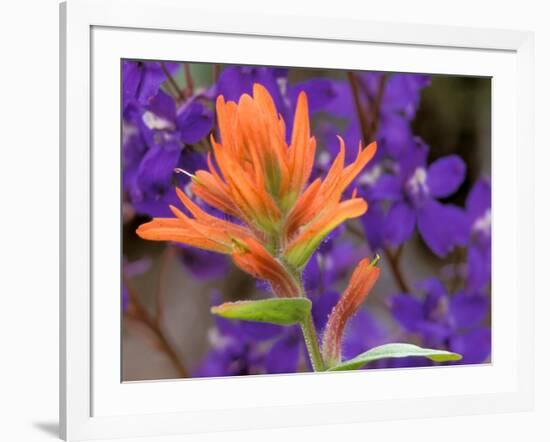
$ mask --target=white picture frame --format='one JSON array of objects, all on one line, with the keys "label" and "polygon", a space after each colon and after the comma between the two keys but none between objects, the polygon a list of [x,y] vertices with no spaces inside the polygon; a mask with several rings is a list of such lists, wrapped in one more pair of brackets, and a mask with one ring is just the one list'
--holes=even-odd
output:
[{"label": "white picture frame", "polygon": [[[60,428],[65,440],[163,435],[211,431],[358,422],[373,420],[527,410],[533,406],[533,215],[533,35],[528,32],[492,30],[316,18],[287,15],[244,15],[225,10],[192,9],[175,0],[71,0],[61,4],[61,113],[60,196],[61,205],[60,345]],[[112,188],[119,175],[119,71],[112,71],[122,57],[265,64],[484,75],[493,77],[493,304],[493,362],[487,365],[415,370],[408,369],[365,372],[130,383],[120,383],[120,342],[118,261],[119,227],[118,190]],[[354,61],[349,55],[358,51],[369,56]],[[183,407],[179,402],[182,392],[192,399]],[[185,53],[181,42],[194,42]],[[333,49],[330,62],[322,55]],[[390,381],[396,390],[384,388]],[[290,400],[285,391],[295,392]]]}]

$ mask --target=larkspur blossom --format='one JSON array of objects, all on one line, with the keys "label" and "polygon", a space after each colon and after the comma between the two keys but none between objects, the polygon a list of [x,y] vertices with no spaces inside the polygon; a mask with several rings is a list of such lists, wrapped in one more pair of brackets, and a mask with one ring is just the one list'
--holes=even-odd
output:
[{"label": "larkspur blossom", "polygon": [[370,193],[371,198],[390,202],[391,206],[384,219],[383,237],[385,242],[391,246],[398,246],[410,238],[416,225],[425,242],[434,253],[441,257],[445,256],[457,245],[464,245],[466,241],[466,221],[463,211],[454,205],[441,203],[437,199],[448,197],[458,189],[465,177],[465,164],[457,155],[451,155],[440,158],[428,166],[427,161],[428,148],[422,141],[418,140],[413,147],[401,157],[394,174],[386,174],[378,180],[375,187]]},{"label": "larkspur blossom", "polygon": [[481,363],[489,356],[491,347],[490,330],[483,322],[486,318],[489,310],[489,298],[483,294],[460,291],[450,295],[439,279],[432,277],[419,283],[419,290],[425,294],[423,300],[410,294],[396,294],[390,298],[390,309],[397,322],[408,332],[418,336],[423,344],[435,348],[445,348],[462,353],[464,358],[459,363]]},{"label": "larkspur blossom", "polygon": [[472,188],[466,200],[466,215],[468,220],[469,230],[469,242],[467,264],[467,268],[466,289],[471,292],[477,291],[485,289],[490,280],[491,272],[491,189],[489,181],[483,178],[477,181]]}]

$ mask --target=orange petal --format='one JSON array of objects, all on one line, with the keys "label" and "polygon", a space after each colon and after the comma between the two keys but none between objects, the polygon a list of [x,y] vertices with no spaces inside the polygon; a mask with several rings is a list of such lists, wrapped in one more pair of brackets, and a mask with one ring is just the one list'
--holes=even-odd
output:
[{"label": "orange petal", "polygon": [[301,91],[298,97],[295,113],[291,143],[288,151],[289,177],[289,182],[282,188],[284,192],[291,193],[298,195],[309,179],[313,165],[313,161],[315,154],[315,142],[310,140],[310,128],[307,98],[305,92]]},{"label": "orange petal", "polygon": [[151,221],[140,226],[136,231],[137,235],[146,240],[163,241],[173,241],[193,246],[199,248],[220,253],[228,254],[232,252],[232,248],[219,243],[200,233],[188,226],[179,219],[165,218],[156,218]]},{"label": "orange petal", "polygon": [[239,244],[232,256],[233,260],[238,267],[257,278],[268,281],[276,295],[282,297],[296,297],[300,295],[299,289],[296,283],[282,264],[271,255],[267,251],[260,243],[250,238],[245,238],[242,245]]},{"label": "orange petal", "polygon": [[308,187],[301,195],[289,214],[285,224],[285,237],[288,242],[291,238],[292,239],[298,229],[302,226],[308,223],[318,214],[319,214],[322,203],[322,198],[319,198],[319,192],[321,184],[321,180],[319,178],[312,182]]},{"label": "orange petal", "polygon": [[304,228],[287,246],[284,252],[285,259],[292,265],[297,268],[303,268],[315,250],[327,235],[335,228],[347,219],[354,218],[363,215],[367,209],[367,204],[365,200],[361,198],[355,198],[340,203],[330,210],[323,213]]}]

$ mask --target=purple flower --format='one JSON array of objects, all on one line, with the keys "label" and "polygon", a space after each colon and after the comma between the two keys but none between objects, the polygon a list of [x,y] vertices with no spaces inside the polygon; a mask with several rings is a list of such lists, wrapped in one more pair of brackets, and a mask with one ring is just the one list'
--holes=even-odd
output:
[{"label": "purple flower", "polygon": [[[137,61],[124,60],[122,63],[122,89],[123,111],[126,115],[129,106],[134,105],[140,106],[147,105],[152,98],[157,94],[161,86],[166,80],[166,76],[163,70],[161,62]],[[180,65],[177,63],[165,63],[164,66],[170,74],[174,74]]]},{"label": "purple flower", "polygon": [[388,79],[385,88],[384,99],[382,103],[382,113],[386,115],[389,114],[396,114],[404,116],[406,119],[411,120],[413,119],[420,103],[420,94],[423,89],[431,84],[431,80],[430,76],[422,74],[392,74]]},{"label": "purple flower", "polygon": [[464,354],[460,363],[481,363],[491,354],[490,330],[483,325],[489,310],[489,300],[487,296],[460,291],[452,295],[448,294],[442,283],[436,278],[429,278],[421,283],[419,288],[426,294],[422,300],[410,294],[398,294],[391,297],[390,302],[390,309],[394,318],[405,331],[418,336],[425,346],[433,348],[444,348]]},{"label": "purple flower", "polygon": [[466,214],[468,221],[470,237],[469,244],[467,262],[467,272],[466,289],[471,292],[476,292],[484,289],[490,281],[491,275],[491,189],[490,182],[486,179],[482,178],[477,181],[471,189],[466,201]]},{"label": "purple flower", "polygon": [[[160,84],[166,79],[159,63],[123,62],[123,83],[124,95],[127,99],[124,116],[123,137],[124,166],[123,183],[127,196],[138,213],[154,216],[166,216],[170,214],[168,205],[176,203],[175,184],[183,188],[189,181],[189,177],[185,175],[174,176],[174,168],[181,168],[192,173],[198,168],[203,168],[205,164],[204,155],[193,152],[190,146],[203,138],[212,130],[213,120],[212,110],[191,96],[186,102],[178,104],[174,98],[160,89]],[[168,70],[175,70],[179,64],[167,65]],[[136,81],[141,85],[136,89]]]},{"label": "purple flower", "polygon": [[[208,338],[211,348],[200,365],[195,371],[194,375],[198,377],[234,376],[265,373],[266,358],[265,343],[282,334],[283,330],[281,326],[268,324],[228,320],[216,315],[214,327],[210,329]],[[220,296],[216,293],[213,297],[213,305],[220,304]]]},{"label": "purple flower", "polygon": [[450,196],[457,190],[464,180],[466,167],[461,158],[455,155],[451,155],[440,158],[428,166],[427,161],[428,147],[418,139],[415,144],[400,160],[395,174],[386,174],[379,178],[370,193],[371,199],[391,201],[391,205],[384,219],[384,242],[392,246],[398,246],[409,239],[416,226],[425,242],[432,251],[441,258],[446,255],[457,245],[464,245],[467,240],[467,227],[466,218],[463,211],[454,205],[440,203],[437,199]]}]

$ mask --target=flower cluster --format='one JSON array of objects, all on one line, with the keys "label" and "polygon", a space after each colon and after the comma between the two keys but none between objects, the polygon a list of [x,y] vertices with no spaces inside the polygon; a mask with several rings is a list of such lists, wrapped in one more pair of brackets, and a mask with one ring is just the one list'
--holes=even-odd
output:
[{"label": "flower cluster", "polygon": [[[429,146],[414,133],[411,126],[420,103],[421,91],[430,85],[429,76],[412,74],[350,73],[347,78],[314,78],[293,82],[288,69],[260,67],[226,66],[209,88],[194,89],[183,64],[126,60],[123,64],[123,183],[128,219],[150,217],[154,219],[139,226],[137,233],[142,239],[176,242],[181,262],[197,278],[210,279],[223,275],[228,263],[226,256],[241,270],[264,282],[278,298],[310,298],[313,329],[322,336],[320,358],[326,366],[335,366],[365,350],[396,339],[463,354],[462,364],[483,362],[490,356],[490,331],[488,323],[491,249],[490,183],[482,177],[472,186],[464,208],[447,202],[465,183],[467,172],[465,163],[457,154],[431,159]],[[202,376],[294,372],[312,368],[312,350],[302,338],[304,327],[236,322],[218,317],[210,337],[212,348],[194,374]],[[360,306],[378,278],[379,269],[363,256],[378,252],[393,258],[417,234],[433,255],[441,260],[441,273],[384,295],[393,324],[380,320],[371,311]],[[380,361],[375,366],[422,365],[432,363],[426,359],[404,358]],[[356,218],[364,230],[353,228],[353,241],[343,222]],[[177,78],[186,75],[186,87],[178,86]],[[448,266],[450,255],[465,258]]]}]

